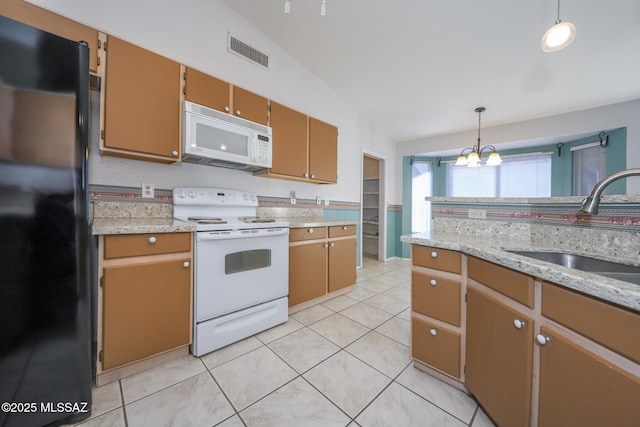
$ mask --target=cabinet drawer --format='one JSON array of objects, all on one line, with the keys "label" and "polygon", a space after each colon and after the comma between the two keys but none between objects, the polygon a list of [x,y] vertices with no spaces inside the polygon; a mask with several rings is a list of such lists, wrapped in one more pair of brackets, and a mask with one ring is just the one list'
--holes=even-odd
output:
[{"label": "cabinet drawer", "polygon": [[451,324],[456,326],[460,326],[461,302],[461,282],[448,279],[444,279],[434,275],[416,272],[412,272],[412,310]]},{"label": "cabinet drawer", "polygon": [[481,283],[486,286],[531,308],[534,306],[534,298],[533,294],[534,288],[534,281],[532,277],[499,265],[473,257],[468,257],[468,277]]},{"label": "cabinet drawer", "polygon": [[290,229],[289,240],[291,242],[308,240],[323,239],[327,238],[327,227],[309,227],[307,228],[294,228]]},{"label": "cabinet drawer", "polygon": [[422,319],[412,318],[412,354],[414,358],[426,364],[449,374],[457,378],[460,378],[460,355],[461,343],[459,334],[441,329]]},{"label": "cabinet drawer", "polygon": [[449,250],[424,246],[414,245],[413,244],[412,249],[413,264],[419,266],[455,273],[459,274],[461,271],[461,257],[458,252]]},{"label": "cabinet drawer", "polygon": [[338,237],[345,236],[356,235],[356,226],[354,225],[345,225],[343,226],[330,226],[329,229],[329,237]]},{"label": "cabinet drawer", "polygon": [[156,233],[153,234],[108,235],[104,239],[104,257],[107,259],[136,256],[161,254],[179,252],[189,252],[191,249],[191,233]]},{"label": "cabinet drawer", "polygon": [[622,355],[640,364],[640,340],[638,340],[638,331],[640,331],[640,314],[625,309],[561,287],[547,283],[543,283],[542,298],[542,315],[547,317]]}]

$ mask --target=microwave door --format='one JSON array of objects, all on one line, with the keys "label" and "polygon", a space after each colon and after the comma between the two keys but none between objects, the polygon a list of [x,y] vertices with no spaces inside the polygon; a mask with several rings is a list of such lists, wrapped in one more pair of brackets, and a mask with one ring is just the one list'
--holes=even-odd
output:
[{"label": "microwave door", "polygon": [[193,116],[190,124],[192,136],[189,140],[193,151],[215,159],[232,161],[244,163],[251,159],[251,144],[252,136],[243,129],[221,122],[212,124],[211,119],[200,120],[198,116]]}]

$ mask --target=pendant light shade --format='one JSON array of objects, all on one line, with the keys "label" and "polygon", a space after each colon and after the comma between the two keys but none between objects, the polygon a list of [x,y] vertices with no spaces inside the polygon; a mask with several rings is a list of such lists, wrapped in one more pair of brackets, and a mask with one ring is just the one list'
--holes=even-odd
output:
[{"label": "pendant light shade", "polygon": [[558,15],[555,24],[546,31],[542,38],[541,43],[542,50],[546,52],[552,52],[560,50],[566,47],[573,42],[576,34],[575,26],[569,22],[562,22],[559,17],[560,13],[560,0],[558,0]]}]

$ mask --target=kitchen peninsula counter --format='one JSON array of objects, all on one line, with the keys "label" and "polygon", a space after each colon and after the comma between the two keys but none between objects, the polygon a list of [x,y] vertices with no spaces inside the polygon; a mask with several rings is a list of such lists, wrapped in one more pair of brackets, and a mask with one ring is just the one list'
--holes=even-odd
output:
[{"label": "kitchen peninsula counter", "polygon": [[471,236],[453,233],[439,233],[419,233],[401,236],[401,241],[415,245],[429,246],[456,251],[492,262],[530,275],[631,309],[640,312],[640,285],[613,279],[607,277],[546,262],[508,252],[512,250],[531,251],[564,252],[633,265],[639,265],[637,260],[615,258],[586,252],[578,252],[569,248],[547,247],[532,243],[529,239],[501,239],[484,236]]}]

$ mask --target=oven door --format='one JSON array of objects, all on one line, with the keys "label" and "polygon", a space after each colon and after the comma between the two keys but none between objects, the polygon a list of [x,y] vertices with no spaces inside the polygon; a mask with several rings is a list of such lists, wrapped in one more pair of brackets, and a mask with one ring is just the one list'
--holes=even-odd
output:
[{"label": "oven door", "polygon": [[197,232],[196,238],[195,283],[195,293],[196,319],[197,323],[245,308],[287,296],[289,263],[288,248],[289,228],[271,228],[266,229],[202,232]]}]

